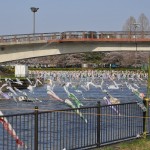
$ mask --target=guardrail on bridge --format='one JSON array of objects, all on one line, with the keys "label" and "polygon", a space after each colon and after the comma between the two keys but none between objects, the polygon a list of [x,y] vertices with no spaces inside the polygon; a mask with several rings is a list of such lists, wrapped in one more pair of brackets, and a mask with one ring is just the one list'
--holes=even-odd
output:
[{"label": "guardrail on bridge", "polygon": [[135,33],[136,32],[122,31],[96,31],[98,32],[92,31],[68,31],[66,32],[61,32],[45,33],[27,34],[9,35],[1,35],[0,38],[0,43],[17,43],[29,43],[37,41],[42,42],[40,41],[47,42],[62,42],[77,41],[75,42],[82,41],[108,41],[131,42],[146,42],[150,41],[150,32],[141,32],[139,31]]}]

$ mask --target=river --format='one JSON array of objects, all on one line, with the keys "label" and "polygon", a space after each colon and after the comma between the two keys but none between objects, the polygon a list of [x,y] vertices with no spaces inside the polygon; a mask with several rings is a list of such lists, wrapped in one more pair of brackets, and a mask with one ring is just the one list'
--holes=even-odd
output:
[{"label": "river", "polygon": [[[19,113],[30,112],[34,111],[34,106],[38,106],[39,110],[52,110],[70,108],[65,103],[57,101],[49,95],[47,93],[47,83],[45,83],[41,86],[37,86],[34,90],[34,93],[30,93],[28,89],[23,89],[24,92],[28,93],[28,96],[33,98],[34,99],[38,98],[40,101],[33,102],[29,102],[17,101],[17,103],[12,99],[4,100],[0,100],[0,110],[5,114],[14,114]],[[139,98],[126,86],[125,82],[128,82],[128,84],[136,84],[137,88],[140,93],[142,93],[146,94],[146,80],[141,81],[137,80],[133,81],[134,80],[120,80],[116,79],[113,81],[118,84],[119,88],[117,89],[108,89],[109,84],[113,84],[112,80],[108,79],[104,79],[103,88],[107,90],[112,96],[119,99],[120,103],[124,103],[131,102],[139,100]],[[74,87],[73,86],[69,86],[68,88],[69,92],[74,94],[83,104],[83,106],[95,106],[99,100],[103,106],[105,103],[103,99],[106,95],[106,93],[102,92],[101,88],[97,88],[91,85],[90,85],[88,90],[83,89],[81,86],[84,82],[79,83],[79,81],[76,81],[76,86],[78,82],[78,88],[76,88],[80,93],[76,91]],[[62,84],[58,83],[57,81],[53,81],[53,85],[55,85],[53,89],[53,92],[59,97],[64,100],[68,98],[68,96],[63,87]],[[95,78],[93,82],[94,84],[99,85],[101,84],[102,80],[102,78]],[[69,82],[71,81],[65,81],[65,83]]]}]

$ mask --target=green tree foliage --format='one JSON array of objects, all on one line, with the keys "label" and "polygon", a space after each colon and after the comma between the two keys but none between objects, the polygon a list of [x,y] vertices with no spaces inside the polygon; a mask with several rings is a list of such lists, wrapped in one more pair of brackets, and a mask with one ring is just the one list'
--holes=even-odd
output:
[{"label": "green tree foliage", "polygon": [[101,60],[105,57],[105,53],[101,52],[87,52],[89,53],[85,53],[85,61],[91,63],[97,63],[97,64],[101,62]]}]

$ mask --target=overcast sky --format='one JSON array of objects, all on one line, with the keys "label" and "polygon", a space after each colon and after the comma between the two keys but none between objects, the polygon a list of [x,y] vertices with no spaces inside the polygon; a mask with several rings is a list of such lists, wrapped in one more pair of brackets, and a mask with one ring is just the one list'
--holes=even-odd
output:
[{"label": "overcast sky", "polygon": [[33,14],[30,9],[32,7],[39,7],[39,11],[35,14],[36,18],[36,33],[58,32],[67,31],[121,31],[123,25],[130,16],[134,16],[137,19],[141,13],[144,13],[150,21],[150,0],[0,0],[0,35],[17,34],[25,34],[33,32]]}]

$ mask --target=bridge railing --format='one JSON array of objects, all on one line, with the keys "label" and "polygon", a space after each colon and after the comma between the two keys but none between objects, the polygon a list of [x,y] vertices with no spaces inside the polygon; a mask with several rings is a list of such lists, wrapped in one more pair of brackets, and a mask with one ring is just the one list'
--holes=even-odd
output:
[{"label": "bridge railing", "polygon": [[59,41],[80,40],[104,40],[108,41],[112,40],[127,41],[135,41],[135,39],[138,41],[145,41],[149,40],[150,42],[150,33],[149,31],[143,32],[137,31],[136,34],[133,30],[132,32],[126,31],[96,31],[98,32],[92,31],[68,31],[64,32],[59,32],[45,33],[27,34],[9,35],[4,35],[0,36],[0,43],[21,43],[26,42],[28,43],[36,41],[38,42],[42,41],[46,42]]}]

